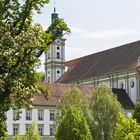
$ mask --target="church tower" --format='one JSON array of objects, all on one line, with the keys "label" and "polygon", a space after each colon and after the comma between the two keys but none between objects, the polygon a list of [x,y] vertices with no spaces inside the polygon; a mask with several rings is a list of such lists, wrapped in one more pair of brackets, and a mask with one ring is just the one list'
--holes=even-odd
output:
[{"label": "church tower", "polygon": [[[64,40],[63,36],[58,37],[51,45],[50,48],[45,55],[45,82],[50,83],[54,83],[64,74],[65,70],[65,64],[64,66],[65,60],[65,38]],[[58,17],[58,13],[57,15],[56,11],[54,7],[54,12],[52,14],[52,22],[54,22]]]}]

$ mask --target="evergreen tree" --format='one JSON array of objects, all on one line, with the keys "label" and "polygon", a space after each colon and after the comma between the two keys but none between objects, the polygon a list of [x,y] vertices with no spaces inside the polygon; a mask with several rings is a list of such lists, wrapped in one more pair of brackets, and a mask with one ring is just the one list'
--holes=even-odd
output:
[{"label": "evergreen tree", "polygon": [[126,118],[123,114],[119,113],[117,117],[117,122],[115,128],[115,130],[112,140],[140,140],[140,127],[138,123],[137,124],[136,120],[134,120],[131,118]]},{"label": "evergreen tree", "polygon": [[135,108],[135,110],[133,114],[133,118],[136,119],[137,123],[139,123],[140,125],[140,102],[138,102]]},{"label": "evergreen tree", "polygon": [[76,108],[72,106],[71,106],[65,110],[64,113],[61,118],[59,122],[59,127],[58,125],[56,136],[56,140],[92,140],[92,139],[89,128],[87,124],[87,122],[81,111]]}]

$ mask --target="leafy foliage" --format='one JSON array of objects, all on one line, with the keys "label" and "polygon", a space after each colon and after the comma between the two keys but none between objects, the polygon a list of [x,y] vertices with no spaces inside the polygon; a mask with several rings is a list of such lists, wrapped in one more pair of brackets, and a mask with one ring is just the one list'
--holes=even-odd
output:
[{"label": "leafy foliage", "polygon": [[60,101],[57,107],[60,111],[61,110],[62,115],[64,111],[65,113],[65,109],[66,111],[68,107],[73,106],[81,110],[83,110],[83,114],[88,108],[87,98],[83,95],[83,92],[82,94],[81,90],[74,86],[72,86],[69,90],[64,93],[62,97],[61,95]]},{"label": "leafy foliage", "polygon": [[140,102],[138,102],[135,108],[135,110],[133,114],[133,118],[136,119],[137,123],[139,123],[140,125]]},{"label": "leafy foliage", "polygon": [[88,127],[87,122],[80,110],[77,110],[79,109],[72,107],[74,106],[70,106],[70,107],[66,109],[59,123],[59,124],[56,135],[56,140],[89,140],[93,139],[91,137],[90,131]]},{"label": "leafy foliage", "polygon": [[90,119],[93,125],[91,126],[90,124],[90,127],[93,139],[98,140],[110,140],[111,136],[112,136],[114,131],[114,127],[116,123],[116,118],[118,113],[122,111],[120,103],[118,102],[116,97],[112,92],[110,88],[105,86],[100,86],[94,91],[92,99],[91,108],[91,119]]},{"label": "leafy foliage", "polygon": [[[49,2],[49,0],[22,0],[24,1],[16,0],[1,0],[0,3],[0,61],[0,140],[6,140],[6,133],[5,135],[6,130],[5,121],[6,121],[5,112],[12,108],[17,110],[24,106],[30,107],[33,101],[33,93],[35,93],[37,89],[35,76],[35,67],[40,64],[39,57],[43,52],[48,50],[48,48],[53,41],[58,37],[65,33],[70,32],[69,28],[67,26],[62,19],[58,18],[51,24],[47,31],[43,31],[42,27],[38,24],[34,25],[32,24],[33,12],[40,12],[41,7],[45,4]],[[55,29],[55,34],[54,32]]]},{"label": "leafy foliage", "polygon": [[42,72],[36,72],[35,74],[35,78],[37,82],[44,82],[45,80],[45,74]]},{"label": "leafy foliage", "polygon": [[134,120],[131,118],[126,118],[123,114],[119,113],[117,117],[117,123],[115,128],[115,132],[113,137],[112,140],[139,140],[140,138],[140,127],[138,123],[137,124],[136,120]]}]

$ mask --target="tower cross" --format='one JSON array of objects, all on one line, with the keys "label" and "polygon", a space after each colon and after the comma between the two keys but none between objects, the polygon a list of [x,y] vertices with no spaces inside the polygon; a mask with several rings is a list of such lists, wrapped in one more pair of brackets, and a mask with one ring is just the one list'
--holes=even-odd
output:
[{"label": "tower cross", "polygon": [[56,11],[56,2],[57,1],[53,0],[54,10],[54,14]]}]

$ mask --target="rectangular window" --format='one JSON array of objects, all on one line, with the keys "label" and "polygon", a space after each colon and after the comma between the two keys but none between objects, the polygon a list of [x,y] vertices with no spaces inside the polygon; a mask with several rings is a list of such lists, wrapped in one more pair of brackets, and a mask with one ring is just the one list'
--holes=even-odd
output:
[{"label": "rectangular window", "polygon": [[54,125],[50,125],[50,136],[54,136]]},{"label": "rectangular window", "polygon": [[19,132],[19,124],[14,124],[13,127],[13,135],[17,135]]},{"label": "rectangular window", "polygon": [[40,135],[40,136],[44,135],[44,125],[40,124],[38,126],[38,131]]},{"label": "rectangular window", "polygon": [[17,110],[13,110],[13,120],[16,120],[14,121],[19,120],[20,116],[19,117],[19,112]]},{"label": "rectangular window", "polygon": [[30,128],[30,125],[32,124],[26,124],[26,132],[28,132]]},{"label": "rectangular window", "polygon": [[26,120],[31,120],[32,118],[32,111],[26,110]]},{"label": "rectangular window", "polygon": [[50,110],[50,121],[54,121],[55,119],[55,111]]},{"label": "rectangular window", "polygon": [[38,110],[38,120],[44,120],[44,111],[42,110]]}]

